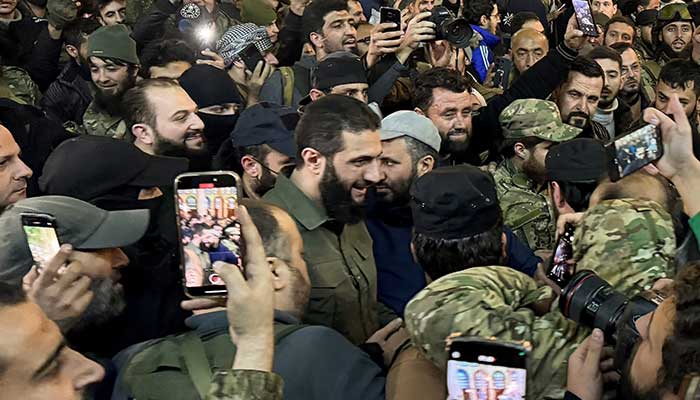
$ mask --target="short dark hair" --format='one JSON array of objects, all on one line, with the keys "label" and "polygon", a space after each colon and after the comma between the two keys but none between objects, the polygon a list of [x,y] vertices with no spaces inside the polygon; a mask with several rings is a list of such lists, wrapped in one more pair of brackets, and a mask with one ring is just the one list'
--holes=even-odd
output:
[{"label": "short dark hair", "polygon": [[231,167],[232,167],[235,173],[243,174],[243,168],[241,163],[241,159],[247,155],[251,156],[257,160],[261,163],[265,163],[265,159],[267,155],[271,153],[272,149],[269,145],[265,144],[258,145],[244,146],[239,146],[234,149],[235,153],[235,161]]},{"label": "short dark hair", "polygon": [[141,64],[141,75],[144,77],[150,77],[150,67],[163,67],[172,62],[182,61],[194,65],[196,61],[196,52],[186,41],[175,39],[165,39],[151,42],[142,50],[139,57]]},{"label": "short dark hair", "polygon": [[427,156],[431,156],[436,162],[439,160],[439,156],[438,152],[431,147],[424,143],[418,140],[408,136],[402,136],[403,139],[406,145],[406,147],[411,157],[411,161],[414,167],[418,162],[421,159]]},{"label": "short dark hair", "polygon": [[111,3],[115,1],[122,2],[126,3],[126,0],[93,0],[94,7],[94,11],[98,16],[100,13],[101,9],[105,7]]},{"label": "short dark hair", "polygon": [[592,78],[600,78],[604,80],[604,72],[600,65],[598,64],[590,58],[585,56],[577,56],[574,60],[570,66],[569,73],[566,80],[562,83],[568,82],[572,77],[572,73],[579,73],[587,77]]},{"label": "short dark hair", "polygon": [[435,280],[450,273],[474,267],[500,265],[504,262],[502,253],[503,239],[503,221],[499,211],[498,221],[490,230],[468,237],[457,239],[447,239],[437,238],[414,232],[412,238],[412,242],[417,260],[431,279]]},{"label": "short dark hair", "polygon": [[616,51],[609,47],[605,46],[597,46],[590,51],[586,56],[593,60],[602,59],[608,59],[618,63],[619,67],[622,68],[622,59],[620,54]]},{"label": "short dark hair", "polygon": [[610,46],[609,47],[617,52],[620,56],[626,51],[630,49],[634,50],[634,47],[628,43],[622,42],[617,42]]},{"label": "short dark hair", "polygon": [[441,67],[430,69],[419,74],[414,81],[414,106],[421,109],[425,114],[432,104],[433,98],[433,89],[439,88],[451,91],[456,93],[460,93],[471,90],[472,86],[468,79],[463,76],[456,71],[448,68]]},{"label": "short dark hair", "polygon": [[540,21],[536,13],[529,11],[520,11],[514,15],[511,21],[511,33],[514,34],[521,29],[526,22],[534,20]]},{"label": "short dark hair", "polygon": [[307,106],[295,130],[295,139],[297,147],[297,167],[303,166],[304,161],[300,153],[306,148],[313,148],[325,157],[330,158],[337,153],[343,150],[344,144],[342,133],[347,132],[357,134],[366,130],[378,130],[381,125],[381,120],[366,104],[352,97],[331,94],[323,97]]},{"label": "short dark hair", "polygon": [[241,198],[240,203],[245,206],[261,237],[266,256],[271,257],[276,257],[288,263],[291,261],[291,255],[289,249],[288,240],[286,236],[282,234],[279,222],[274,215],[275,212],[287,212],[273,204],[260,200],[256,200],[245,198]]},{"label": "short dark hair", "polygon": [[500,153],[506,160],[515,156],[515,152],[514,147],[516,143],[522,143],[526,149],[531,150],[537,145],[545,141],[546,140],[536,137],[528,137],[513,139],[504,139],[500,147],[501,150]]},{"label": "short dark hair", "polygon": [[471,0],[465,5],[464,12],[464,16],[468,21],[470,23],[479,26],[481,17],[484,16],[490,17],[496,4],[493,0]]},{"label": "short dark hair", "polygon": [[74,21],[70,22],[63,30],[62,34],[66,45],[71,45],[77,48],[87,41],[88,36],[101,26],[95,19],[89,18],[79,18]]},{"label": "short dark hair", "polygon": [[147,96],[148,90],[154,88],[180,88],[179,84],[175,80],[166,78],[157,78],[153,79],[145,79],[140,81],[132,88],[126,92],[122,101],[122,107],[124,118],[129,133],[134,124],[144,123],[155,129],[156,123],[156,116],[152,105]]},{"label": "short dark hair", "polygon": [[588,207],[590,200],[592,194],[598,186],[598,182],[576,182],[556,181],[559,186],[561,191],[561,195],[572,208],[576,212],[584,212]]},{"label": "short dark hair", "polygon": [[624,16],[621,16],[617,15],[619,16],[614,16],[606,23],[605,28],[605,33],[607,33],[608,29],[612,24],[617,23],[623,23],[629,26],[635,30],[636,30],[636,26],[634,22],[628,17]]},{"label": "short dark hair", "polygon": [[676,59],[668,62],[662,67],[659,76],[659,82],[663,82],[672,88],[681,88],[686,89],[687,82],[692,81],[694,85],[693,90],[696,96],[700,95],[700,67],[693,61],[680,59]]},{"label": "short dark hair", "polygon": [[[12,307],[23,303],[27,301],[26,295],[23,289],[20,285],[14,285],[4,282],[0,282],[0,309],[7,307]],[[0,376],[6,371],[7,366],[1,359],[0,361]]]},{"label": "short dark hair", "polygon": [[324,24],[324,20],[325,16],[334,11],[344,11],[348,10],[348,0],[325,0],[313,2],[305,8],[302,20],[302,25],[304,37],[304,42],[310,42],[309,35],[314,32],[317,33],[322,33],[322,29]]}]

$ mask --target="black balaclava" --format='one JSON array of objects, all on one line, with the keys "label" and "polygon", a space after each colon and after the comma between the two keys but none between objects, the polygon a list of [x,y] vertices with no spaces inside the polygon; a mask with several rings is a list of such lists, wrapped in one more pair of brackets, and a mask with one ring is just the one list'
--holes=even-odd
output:
[{"label": "black balaclava", "polygon": [[[213,66],[200,64],[194,66],[185,72],[179,79],[180,84],[197,105],[200,110],[207,107],[229,103],[235,103],[243,106],[244,102],[233,81],[226,72]],[[235,127],[239,115],[221,115],[199,112],[198,115],[204,123],[205,127],[204,131],[211,154],[216,154],[222,143],[228,138]]]}]

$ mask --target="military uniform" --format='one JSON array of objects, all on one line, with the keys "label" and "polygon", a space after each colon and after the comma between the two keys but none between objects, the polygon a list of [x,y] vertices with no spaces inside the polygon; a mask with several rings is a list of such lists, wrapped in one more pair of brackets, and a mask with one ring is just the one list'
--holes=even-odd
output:
[{"label": "military uniform", "polygon": [[83,126],[86,134],[111,137],[117,139],[124,139],[127,129],[125,121],[120,116],[113,116],[98,110],[93,100],[88,107],[83,117]]},{"label": "military uniform", "polygon": [[[448,275],[435,281],[416,295],[406,308],[405,323],[413,343],[440,368],[445,368],[447,356],[445,349],[446,338],[454,334],[469,336],[494,337],[501,340],[530,342],[533,348],[529,357],[527,399],[562,398],[564,391],[568,357],[591,331],[565,319],[557,308],[557,301],[552,302],[551,311],[538,317],[530,306],[553,297],[550,287],[538,287],[534,280],[510,268],[498,266],[472,268]],[[588,211],[575,234],[574,247],[577,270],[590,269],[607,281],[625,296],[631,296],[651,287],[656,280],[670,276],[670,262],[675,251],[672,222],[669,214],[654,202],[627,199],[604,201]]]},{"label": "military uniform", "polygon": [[[556,221],[545,188],[538,188],[536,183],[516,167],[512,159],[501,162],[494,174],[498,196],[505,223],[533,250],[545,249],[550,251],[554,246]],[[551,101],[531,99],[515,100],[498,117],[503,130],[505,140],[516,140],[521,138],[534,137],[547,141],[560,142],[572,139],[580,133],[580,129],[564,124],[561,120],[557,106]]]},{"label": "military uniform", "polygon": [[364,222],[350,225],[343,225],[329,219],[326,211],[309,198],[289,179],[280,174],[274,188],[265,194],[264,199],[285,209],[296,222],[304,241],[304,258],[307,264],[312,287],[308,306],[305,316],[305,323],[328,326],[335,329],[356,345],[363,343],[379,328],[397,316],[382,305],[380,318],[380,305],[377,300],[377,279],[371,239]]},{"label": "military uniform", "polygon": [[20,104],[36,106],[41,96],[41,92],[36,84],[30,77],[26,71],[18,67],[8,66],[0,66],[0,98],[8,98]]}]

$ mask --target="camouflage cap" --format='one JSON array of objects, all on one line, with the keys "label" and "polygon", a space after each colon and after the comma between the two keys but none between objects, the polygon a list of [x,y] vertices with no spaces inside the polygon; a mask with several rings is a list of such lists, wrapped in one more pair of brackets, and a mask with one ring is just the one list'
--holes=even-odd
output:
[{"label": "camouflage cap", "polygon": [[535,137],[554,142],[561,142],[575,138],[582,130],[569,125],[562,122],[559,110],[555,103],[547,100],[531,99],[520,99],[514,101],[507,107],[502,112],[499,117],[499,121],[501,125],[505,139],[516,139],[528,137]]},{"label": "camouflage cap", "polygon": [[656,280],[674,276],[673,261],[676,245],[673,223],[670,215],[661,205],[652,201],[635,199],[617,199],[603,201],[588,211],[574,235],[574,259],[577,263],[577,270],[591,270],[607,281],[617,290],[628,296],[632,296],[651,287]]}]

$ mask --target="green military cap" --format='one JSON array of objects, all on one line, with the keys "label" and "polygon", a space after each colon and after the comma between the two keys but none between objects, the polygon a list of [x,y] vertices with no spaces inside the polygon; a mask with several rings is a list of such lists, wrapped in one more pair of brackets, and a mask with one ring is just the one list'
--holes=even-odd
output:
[{"label": "green military cap", "polygon": [[652,201],[637,199],[618,199],[603,201],[588,210],[574,235],[574,258],[578,270],[591,270],[607,281],[616,289],[628,296],[633,296],[641,291],[650,289],[654,282],[659,279],[674,276],[673,260],[676,247],[674,228],[671,216],[661,205]]},{"label": "green military cap", "polygon": [[562,122],[559,110],[555,103],[547,100],[531,99],[522,99],[514,101],[500,113],[499,119],[505,139],[516,139],[528,137],[536,137],[545,140],[555,142],[562,142],[575,138],[582,130],[569,125]]},{"label": "green military cap", "polygon": [[94,56],[102,58],[107,58],[119,60],[131,64],[139,64],[139,61],[136,48],[136,43],[130,36],[128,28],[124,25],[118,24],[113,26],[105,26],[98,29],[88,36],[88,57]]},{"label": "green military cap", "polygon": [[277,15],[274,9],[266,4],[261,0],[244,0],[241,7],[241,22],[250,22],[260,26],[267,26],[273,23],[277,19]]}]

